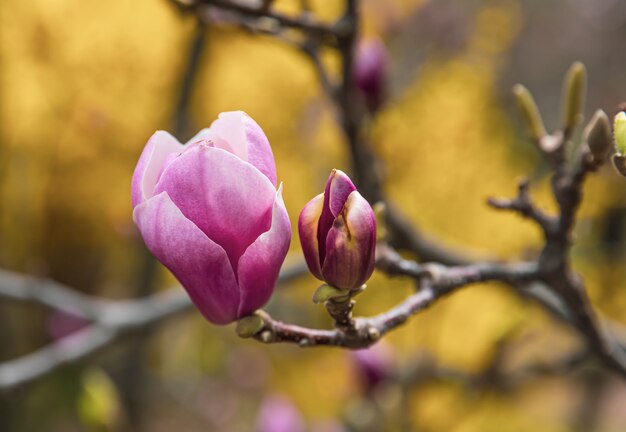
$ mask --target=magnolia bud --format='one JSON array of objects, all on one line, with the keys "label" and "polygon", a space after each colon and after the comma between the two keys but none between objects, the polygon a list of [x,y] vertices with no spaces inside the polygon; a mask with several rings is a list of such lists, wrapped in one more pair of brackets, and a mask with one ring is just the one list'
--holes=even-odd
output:
[{"label": "magnolia bud", "polygon": [[527,88],[520,84],[516,84],[513,88],[513,92],[522,115],[524,126],[529,134],[534,140],[538,141],[547,134],[541,116],[534,100]]},{"label": "magnolia bud", "polygon": [[611,126],[607,115],[602,110],[598,110],[584,130],[584,137],[595,160],[599,163],[604,163],[609,157],[612,149]]},{"label": "magnolia bud", "polygon": [[364,391],[368,392],[374,389],[380,383],[386,380],[391,376],[394,366],[394,353],[390,345],[383,340],[368,348],[355,351],[352,354],[358,377]]},{"label": "magnolia bud", "polygon": [[617,154],[616,153],[613,157],[613,161],[614,165],[617,170],[622,176],[626,177],[626,156]]},{"label": "magnolia bud", "polygon": [[577,126],[581,121],[583,117],[582,112],[585,98],[586,88],[586,68],[581,62],[575,62],[569,69],[566,75],[563,86],[563,105],[562,109],[563,117],[563,127],[567,130],[571,130]]},{"label": "magnolia bud", "polygon": [[615,116],[614,121],[614,134],[615,146],[619,154],[626,154],[626,113],[622,111]]},{"label": "magnolia bud", "polygon": [[613,156],[613,162],[615,167],[620,174],[626,177],[626,113],[622,111],[615,116],[614,123],[614,138],[617,154]]},{"label": "magnolia bud", "polygon": [[300,215],[298,225],[300,239],[307,264],[311,272],[318,278],[339,289],[352,290],[364,284],[373,272],[376,241],[376,223],[374,213],[368,202],[363,198],[347,175],[339,170],[333,170],[328,180],[325,191],[311,200],[303,209]]},{"label": "magnolia bud", "polygon": [[387,70],[388,57],[386,49],[380,39],[376,38],[362,41],[358,44],[354,60],[354,78],[356,86],[362,91],[365,96],[368,107],[372,110],[377,110],[384,101],[385,94],[385,82]]}]

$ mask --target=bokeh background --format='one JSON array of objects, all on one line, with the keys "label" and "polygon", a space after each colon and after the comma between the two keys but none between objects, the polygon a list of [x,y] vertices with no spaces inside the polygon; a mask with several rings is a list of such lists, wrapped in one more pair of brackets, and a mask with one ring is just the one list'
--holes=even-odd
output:
[{"label": "bokeh background", "polygon": [[[258,121],[271,141],[293,227],[303,205],[321,190],[331,168],[350,169],[344,139],[308,59],[290,46],[265,36],[254,36],[233,27],[214,25],[200,31],[195,20],[164,0],[118,0],[103,2],[69,0],[3,0],[0,4],[0,267],[54,279],[86,293],[116,299],[138,297],[175,286],[173,277],[150,259],[132,222],[129,189],[135,163],[149,136],[157,129],[173,130],[182,142],[213,121],[219,112],[242,109]],[[390,197],[422,229],[448,244],[479,256],[505,258],[532,254],[542,240],[536,227],[512,215],[492,211],[484,203],[488,196],[513,195],[518,176],[527,175],[535,181],[535,196],[544,207],[551,208],[546,166],[523,134],[509,89],[519,81],[532,91],[549,128],[559,127],[561,79],[572,61],[582,60],[589,70],[587,118],[599,107],[611,115],[626,97],[626,3],[619,0],[429,0],[367,0],[363,2],[363,37],[380,36],[389,51],[389,100],[369,127]],[[365,389],[352,353],[332,348],[301,349],[294,346],[267,346],[235,337],[233,326],[210,326],[194,311],[132,336],[83,363],[69,367],[19,391],[0,397],[0,431],[252,431],[257,427],[264,404],[291,405],[308,430],[329,431],[340,424],[348,430],[491,431],[626,431],[626,383],[593,369],[525,381],[511,389],[486,389],[449,379],[400,384],[391,380],[375,392]],[[449,367],[469,374],[481,372],[492,360],[503,340],[507,341],[505,368],[512,371],[538,360],[551,361],[581,346],[575,334],[505,287],[487,283],[458,292],[419,315],[385,339],[395,375],[401,375],[427,354]],[[607,165],[589,180],[577,230],[574,266],[584,275],[595,307],[616,321],[626,322],[626,182]],[[3,302],[0,306],[0,362],[31,352],[80,325],[71,318],[36,306]],[[309,276],[278,288],[267,310],[280,319],[322,328],[331,325],[324,310],[309,300],[319,282]],[[371,315],[390,307],[412,292],[411,282],[376,274],[357,303],[356,314]],[[190,52],[202,49],[184,121],[176,116]],[[343,2],[317,0],[311,6],[323,20],[337,18]],[[295,231],[287,264],[302,260]],[[278,9],[296,11],[299,1],[276,0]],[[338,60],[327,52],[331,70]]]}]

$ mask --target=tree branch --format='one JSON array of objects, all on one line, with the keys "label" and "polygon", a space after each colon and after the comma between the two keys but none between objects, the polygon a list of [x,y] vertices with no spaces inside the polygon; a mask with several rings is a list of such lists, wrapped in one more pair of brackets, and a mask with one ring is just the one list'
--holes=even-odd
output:
[{"label": "tree branch", "polygon": [[[26,384],[41,378],[63,366],[83,359],[116,341],[124,334],[160,323],[169,318],[192,309],[193,305],[184,291],[180,287],[140,299],[116,301],[87,296],[53,281],[22,275],[4,270],[0,270],[0,296],[12,300],[33,302],[47,307],[72,313],[86,318],[91,324],[32,353],[16,359],[0,363],[0,391],[6,391]],[[285,283],[305,273],[307,268],[303,263],[283,269],[279,277],[279,283]]]},{"label": "tree branch", "polygon": [[[421,289],[387,312],[368,318],[354,318],[354,327],[350,329],[318,330],[283,323],[274,319],[264,312],[260,314],[264,324],[262,328],[256,333],[255,338],[264,343],[290,342],[305,347],[324,345],[336,346],[354,349],[364,348],[373,344],[385,334],[406,322],[410,317],[427,308],[440,299],[460,288],[475,283],[489,281],[520,282],[535,279],[538,269],[535,263],[500,264],[496,263],[481,263],[473,265],[452,267],[430,264],[422,266],[414,262],[409,276],[418,278],[421,285]],[[403,266],[399,263],[398,268]]]},{"label": "tree branch", "polygon": [[543,282],[562,303],[568,311],[569,320],[584,338],[592,351],[604,364],[626,378],[626,352],[601,325],[590,303],[582,278],[571,269],[570,257],[572,242],[572,234],[578,209],[583,197],[582,189],[585,178],[591,172],[595,171],[600,165],[594,160],[586,143],[580,146],[573,158],[574,163],[571,167],[564,155],[564,141],[569,134],[558,132],[547,136],[559,141],[550,147],[550,151],[544,150],[545,157],[553,164],[552,191],[559,208],[557,216],[549,216],[540,211],[533,205],[528,191],[529,185],[523,181],[520,185],[518,196],[513,200],[492,199],[488,202],[495,208],[513,210],[529,218],[539,225],[544,232],[546,242],[537,261],[539,269],[539,281]]}]

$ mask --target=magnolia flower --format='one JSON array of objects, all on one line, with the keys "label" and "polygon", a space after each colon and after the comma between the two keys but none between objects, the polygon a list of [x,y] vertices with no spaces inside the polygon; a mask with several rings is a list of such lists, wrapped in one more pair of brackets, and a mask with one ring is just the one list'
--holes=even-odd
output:
[{"label": "magnolia flower", "polygon": [[213,324],[226,324],[249,314],[265,304],[271,295],[290,243],[291,227],[281,194],[282,185],[276,191],[276,172],[272,151],[265,135],[257,123],[241,111],[222,113],[210,128],[202,130],[184,146],[167,132],[157,131],[149,140],[140,157],[132,179],[133,218],[148,248],[179,280],[200,312]]},{"label": "magnolia flower", "polygon": [[374,212],[368,202],[363,198],[347,175],[339,170],[333,170],[328,180],[325,191],[311,200],[303,209],[299,217],[298,228],[303,251],[309,269],[314,276],[337,288],[344,289],[356,289],[367,281],[373,272],[376,240],[376,225]]}]

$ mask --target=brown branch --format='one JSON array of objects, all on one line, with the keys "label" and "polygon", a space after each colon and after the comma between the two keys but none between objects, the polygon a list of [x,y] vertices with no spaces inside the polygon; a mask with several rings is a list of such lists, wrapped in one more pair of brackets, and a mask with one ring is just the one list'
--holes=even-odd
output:
[{"label": "brown branch", "polygon": [[326,68],[321,59],[320,48],[317,39],[311,38],[307,41],[299,46],[301,50],[311,61],[317,74],[321,86],[325,94],[331,101],[336,102],[338,95],[338,86],[334,83],[332,81]]},{"label": "brown branch", "polygon": [[587,174],[597,168],[596,164],[590,159],[586,148],[582,147],[576,161],[574,168],[569,170],[564,163],[558,167],[552,180],[553,192],[559,207],[558,233],[549,237],[539,259],[539,263],[542,279],[565,301],[578,325],[579,329],[596,355],[608,366],[622,375],[626,377],[626,352],[606,331],[599,322],[587,295],[583,279],[573,271],[569,262],[572,243],[572,233],[578,208],[583,196],[582,187]]},{"label": "brown branch", "polygon": [[552,191],[559,208],[557,216],[548,216],[535,207],[532,202],[528,190],[528,184],[524,182],[520,184],[518,196],[510,200],[490,200],[490,204],[495,208],[514,210],[538,224],[544,232],[546,242],[537,261],[539,272],[538,280],[544,283],[560,301],[567,311],[567,318],[585,339],[593,353],[607,366],[626,378],[626,352],[601,325],[587,295],[583,280],[571,268],[570,257],[572,242],[572,232],[575,224],[576,214],[583,197],[582,188],[587,175],[599,167],[598,162],[593,159],[587,146],[581,146],[574,158],[574,166],[570,166],[564,156],[563,147],[566,134],[558,131],[551,137],[558,137],[561,141],[550,151],[543,151],[553,165]]},{"label": "brown branch", "polygon": [[510,210],[518,213],[522,216],[536,222],[542,230],[545,238],[555,235],[558,227],[558,222],[555,218],[548,215],[534,205],[530,195],[530,182],[526,179],[521,179],[518,185],[518,194],[514,199],[491,198],[487,201],[489,205],[496,209]]},{"label": "brown branch", "polygon": [[470,390],[494,390],[504,392],[508,392],[522,385],[527,384],[529,379],[568,375],[590,361],[590,353],[586,350],[569,353],[551,362],[542,361],[528,363],[511,372],[504,371],[497,355],[481,370],[475,373],[459,370],[443,364],[428,353],[422,353],[415,355],[407,365],[399,370],[392,376],[393,380],[403,386],[407,390],[433,380],[450,381],[461,384]]},{"label": "brown branch", "polygon": [[[255,338],[264,343],[292,342],[304,347],[323,345],[337,346],[353,349],[363,348],[373,344],[385,334],[406,322],[410,317],[427,308],[440,299],[460,288],[475,283],[488,281],[521,282],[536,278],[538,267],[533,263],[500,264],[496,263],[481,263],[472,265],[452,267],[430,264],[424,266],[424,271],[418,274],[410,269],[410,276],[419,278],[421,289],[387,312],[368,318],[354,318],[353,327],[346,329],[339,327],[333,330],[317,330],[283,323],[274,319],[266,313],[261,314],[264,323],[262,328],[256,333]],[[398,269],[404,264],[398,264]]]}]

